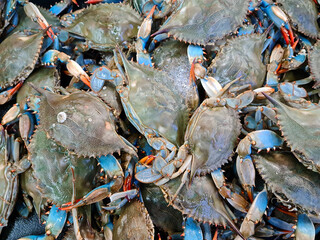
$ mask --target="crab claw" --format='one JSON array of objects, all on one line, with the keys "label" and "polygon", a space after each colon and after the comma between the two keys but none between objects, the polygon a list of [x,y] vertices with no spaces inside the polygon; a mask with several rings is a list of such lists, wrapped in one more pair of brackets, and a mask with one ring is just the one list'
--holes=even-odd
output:
[{"label": "crab claw", "polygon": [[285,40],[288,45],[290,44],[293,47],[295,45],[294,36],[292,29],[289,23],[289,20],[285,13],[277,6],[274,4],[270,4],[267,2],[263,0],[262,2],[261,0],[261,8],[268,16],[281,31],[283,36]]},{"label": "crab claw", "polygon": [[54,41],[55,35],[52,29],[44,17],[40,12],[36,5],[30,2],[28,2],[28,3],[24,5],[24,10],[27,16],[31,18],[31,19],[39,24],[42,29],[47,29],[47,34],[50,38],[53,42]]},{"label": "crab claw", "polygon": [[59,61],[63,63],[67,63],[70,59],[70,56],[64,53],[57,50],[48,50],[43,56],[41,60],[43,65],[53,65],[57,64],[58,60]]},{"label": "crab claw", "polygon": [[242,159],[238,156],[237,159],[236,163],[236,167],[239,178],[240,181],[243,187],[246,191],[251,202],[253,201],[253,187],[255,184],[255,169],[252,160],[250,156],[246,156],[246,157]]},{"label": "crab claw", "polygon": [[60,210],[69,210],[86,205],[92,204],[93,203],[98,202],[108,197],[110,197],[111,193],[111,188],[114,182],[115,181],[112,181],[107,184],[101,186],[94,189],[87,194],[81,199],[76,201],[76,203],[74,204],[67,203],[61,206]]},{"label": "crab claw", "polygon": [[90,83],[90,78],[87,73],[83,70],[79,64],[73,60],[69,60],[66,66],[69,72],[75,77],[79,79],[90,88],[91,88]]},{"label": "crab claw", "polygon": [[[245,238],[247,238],[253,235],[255,230],[255,224],[260,221],[267,207],[268,202],[267,193],[265,190],[261,192],[260,192],[255,199],[252,204],[240,228],[240,231]],[[237,236],[236,240],[239,239]]]},{"label": "crab claw", "polygon": [[4,91],[5,92],[0,93],[0,105],[2,105],[9,101],[10,99],[11,101],[12,96],[20,89],[23,84],[23,82],[19,82],[14,88]]},{"label": "crab claw", "polygon": [[240,157],[241,158],[243,158],[251,154],[252,150],[251,148],[254,147],[258,149],[258,152],[262,150],[267,149],[267,150],[272,148],[281,146],[283,143],[283,139],[277,135],[277,134],[272,131],[268,130],[260,130],[258,131],[252,132],[248,134],[245,138],[241,140],[238,146],[236,151]]},{"label": "crab claw", "polygon": [[152,19],[153,14],[156,7],[156,4],[150,11],[148,15],[146,17],[141,25],[141,26],[138,32],[137,37],[142,40],[142,49],[145,50],[145,48],[146,44],[149,39],[151,31],[152,23],[153,22]]},{"label": "crab claw", "polygon": [[310,240],[315,239],[315,228],[312,222],[306,214],[300,214],[298,217],[297,225],[295,233],[296,235],[295,239],[301,240],[299,239]]}]

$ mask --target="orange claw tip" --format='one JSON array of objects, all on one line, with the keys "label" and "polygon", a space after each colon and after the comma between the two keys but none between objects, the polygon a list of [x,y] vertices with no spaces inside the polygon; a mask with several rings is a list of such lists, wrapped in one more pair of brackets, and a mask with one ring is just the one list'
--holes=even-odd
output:
[{"label": "orange claw tip", "polygon": [[195,59],[194,59],[191,65],[190,72],[189,83],[191,86],[191,84],[196,82],[195,69]]},{"label": "orange claw tip", "polygon": [[91,89],[90,81],[89,80],[86,76],[82,75],[81,74],[80,79],[84,84],[85,84]]},{"label": "orange claw tip", "polygon": [[79,5],[76,0],[73,0],[71,1],[79,7]]},{"label": "orange claw tip", "polygon": [[144,163],[148,164],[154,160],[155,158],[155,156],[151,155],[149,155],[145,157],[140,160],[139,163],[144,164]]},{"label": "orange claw tip", "polygon": [[9,95],[11,96],[15,94],[21,87],[23,85],[23,81],[20,82],[13,88],[9,90],[8,91]]},{"label": "orange claw tip", "polygon": [[102,2],[104,0],[89,0],[84,3],[88,4],[93,4]]},{"label": "orange claw tip", "polygon": [[146,18],[150,18],[151,19],[153,15],[156,8],[156,5],[154,5],[148,14]]},{"label": "orange claw tip", "polygon": [[126,178],[125,179],[123,187],[123,191],[131,190],[131,188],[132,176],[130,175]]}]

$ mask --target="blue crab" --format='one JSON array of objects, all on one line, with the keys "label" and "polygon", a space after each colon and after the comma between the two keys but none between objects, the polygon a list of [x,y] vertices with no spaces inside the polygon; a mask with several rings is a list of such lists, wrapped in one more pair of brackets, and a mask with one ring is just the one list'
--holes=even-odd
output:
[{"label": "blue crab", "polygon": [[[144,239],[148,240],[154,239],[154,227],[150,217],[144,205],[137,200],[133,200],[121,209],[121,213],[119,217],[114,224],[113,229],[113,239],[132,240]],[[129,219],[132,221],[128,222],[128,220]]]},{"label": "blue crab", "polygon": [[111,154],[118,151],[124,151],[129,153],[135,155],[135,151],[130,147],[125,139],[116,133],[115,129],[114,120],[110,111],[106,105],[99,99],[87,93],[78,90],[75,92],[65,96],[53,93],[36,87],[32,85],[41,95],[40,109],[39,113],[41,124],[41,128],[45,130],[50,137],[70,151],[74,151],[77,155],[84,156],[98,156]]},{"label": "blue crab", "polygon": [[316,5],[312,0],[301,1],[293,0],[277,0],[277,2],[284,11],[290,18],[293,28],[296,28],[300,32],[305,35],[314,39],[319,38],[320,29],[317,22],[318,12]]},{"label": "blue crab", "polygon": [[[123,4],[99,4],[90,6],[86,9],[82,9],[72,15],[76,15],[75,19],[68,18],[71,22],[63,21],[62,23],[68,32],[77,35],[86,40],[89,47],[95,49],[103,51],[108,51],[118,45],[131,43],[129,42],[137,36],[138,28],[141,24],[142,20],[139,15],[130,6]],[[114,16],[127,16],[124,18],[119,18]],[[62,16],[62,19],[67,19],[66,16]]]},{"label": "blue crab", "polygon": [[[0,87],[3,88],[15,85],[20,82],[25,80],[33,70],[35,66],[37,60],[39,56],[43,41],[43,33],[41,32],[35,34],[29,35],[22,32],[16,32],[10,36],[5,39],[0,45],[1,56],[0,57],[0,63],[2,67],[0,71]],[[9,94],[1,94],[1,101],[3,105],[7,100],[11,98],[13,93],[10,92]],[[16,61],[17,58],[21,59],[25,59],[22,64]]]},{"label": "blue crab", "polygon": [[[138,170],[135,177],[142,182],[154,182],[159,186],[178,176],[183,173],[182,183],[179,189],[183,187],[184,182],[186,182],[190,170],[190,179],[197,175],[212,173],[219,168],[229,160],[233,154],[233,150],[236,146],[241,126],[236,108],[240,109],[250,103],[254,97],[254,93],[250,91],[244,93],[235,98],[221,97],[227,89],[223,89],[216,98],[212,98],[206,99],[194,113],[188,124],[185,134],[184,143],[179,149],[177,156],[171,161],[167,161],[160,157],[156,157],[152,167],[143,168]],[[225,188],[222,175],[215,172],[212,176],[221,193],[232,202],[234,200],[241,210],[246,209],[246,201],[240,196],[238,198]],[[220,125],[225,125],[225,128],[219,128]]]},{"label": "blue crab", "polygon": [[308,168],[319,173],[320,169],[319,156],[320,152],[318,147],[320,143],[320,139],[318,133],[319,125],[317,120],[320,113],[320,109],[318,105],[311,108],[307,109],[292,108],[269,96],[267,96],[268,100],[273,104],[276,110],[277,114],[278,123],[285,140],[290,147],[294,155]]},{"label": "blue crab", "polygon": [[252,34],[238,37],[228,41],[226,45],[218,52],[217,56],[213,59],[209,69],[212,73],[211,75],[220,83],[223,87],[230,82],[235,79],[241,77],[241,79],[232,86],[250,85],[253,89],[261,87],[264,81],[266,74],[266,67],[261,60],[261,54],[264,44],[265,38],[265,34]]},{"label": "blue crab", "polygon": [[180,211],[184,214],[194,219],[202,222],[206,222],[210,224],[221,225],[226,226],[226,222],[244,239],[243,237],[231,219],[229,213],[229,209],[223,203],[217,190],[217,189],[212,180],[209,176],[197,176],[192,180],[192,184],[185,184],[176,197],[173,197],[181,185],[182,177],[178,177],[160,186],[164,194],[166,201],[170,202],[172,206]]},{"label": "blue crab", "polygon": [[195,44],[205,45],[211,42],[214,42],[235,31],[244,21],[249,5],[249,0],[243,0],[235,2],[233,1],[227,1],[213,0],[215,1],[203,0],[199,1],[193,0],[189,1],[181,1],[175,12],[174,12],[154,35],[165,33],[169,36],[172,36],[180,40]]},{"label": "blue crab", "polygon": [[95,187],[95,177],[98,171],[98,167],[94,159],[78,157],[68,153],[67,149],[60,146],[52,140],[48,139],[45,132],[41,129],[37,129],[30,143],[27,147],[29,152],[28,157],[32,165],[34,179],[37,179],[37,188],[40,190],[42,198],[46,199],[60,207],[64,203],[70,201],[72,196],[72,176],[70,169],[73,165],[75,169],[77,194],[77,199],[81,197]]},{"label": "blue crab", "polygon": [[14,139],[13,135],[9,136],[1,124],[0,126],[0,178],[1,188],[0,197],[0,234],[4,226],[5,227],[8,223],[8,219],[12,212],[17,198],[18,192],[19,181],[18,180],[18,175],[24,172],[30,167],[30,163],[27,158],[19,159],[20,155],[19,141]]},{"label": "blue crab", "polygon": [[[319,216],[319,196],[320,192],[319,183],[319,174],[307,169],[289,152],[272,152],[270,153],[265,153],[257,155],[256,154],[252,155],[255,163],[259,172],[269,188],[277,197],[281,202],[288,206],[298,210]],[[279,184],[279,176],[281,179],[281,184]]]}]

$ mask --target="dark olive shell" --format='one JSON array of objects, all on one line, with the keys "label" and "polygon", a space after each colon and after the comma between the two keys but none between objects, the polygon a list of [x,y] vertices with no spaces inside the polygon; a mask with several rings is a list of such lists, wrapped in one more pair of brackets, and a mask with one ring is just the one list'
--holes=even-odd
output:
[{"label": "dark olive shell", "polygon": [[236,1],[230,0],[226,0],[222,1],[218,0],[189,0],[187,1],[182,1],[176,12],[172,14],[170,18],[166,21],[160,29],[159,32],[165,31],[182,41],[198,44],[205,45],[210,42],[218,40],[230,33],[236,31],[237,27],[242,24],[247,12],[249,4],[249,0],[240,0]]},{"label": "dark olive shell", "polygon": [[257,168],[261,175],[273,192],[280,200],[288,205],[292,205],[301,210],[318,214],[320,211],[320,174],[307,169],[289,152],[279,153],[281,152],[272,152],[270,153],[265,153],[253,156],[253,160],[255,161]]}]

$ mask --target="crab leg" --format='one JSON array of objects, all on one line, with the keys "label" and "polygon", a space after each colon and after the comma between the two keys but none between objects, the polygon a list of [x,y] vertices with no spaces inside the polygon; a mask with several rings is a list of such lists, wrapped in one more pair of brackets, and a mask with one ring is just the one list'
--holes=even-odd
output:
[{"label": "crab leg", "polygon": [[[245,238],[247,238],[253,235],[254,233],[255,228],[255,224],[260,221],[267,207],[268,201],[267,194],[268,193],[264,190],[257,195],[248,212],[240,228],[240,232],[242,233]],[[239,240],[240,238],[238,235],[235,240]]]},{"label": "crab leg", "polygon": [[221,169],[214,170],[216,171],[211,172],[211,176],[215,184],[219,191],[220,195],[224,198],[234,207],[238,210],[242,212],[247,212],[249,203],[240,195],[236,193],[231,191],[227,186],[225,182],[225,178]]},{"label": "crab leg", "polygon": [[5,91],[0,94],[0,105],[2,105],[9,101],[10,99],[11,101],[12,96],[20,89],[23,84],[23,82],[19,82],[16,86],[10,89]]},{"label": "crab leg", "polygon": [[292,46],[296,45],[295,41],[294,40],[294,35],[290,25],[289,24],[289,20],[286,15],[279,7],[274,4],[270,4],[263,0],[262,2],[261,0],[261,8],[275,24],[281,31],[284,38],[287,44]]}]

